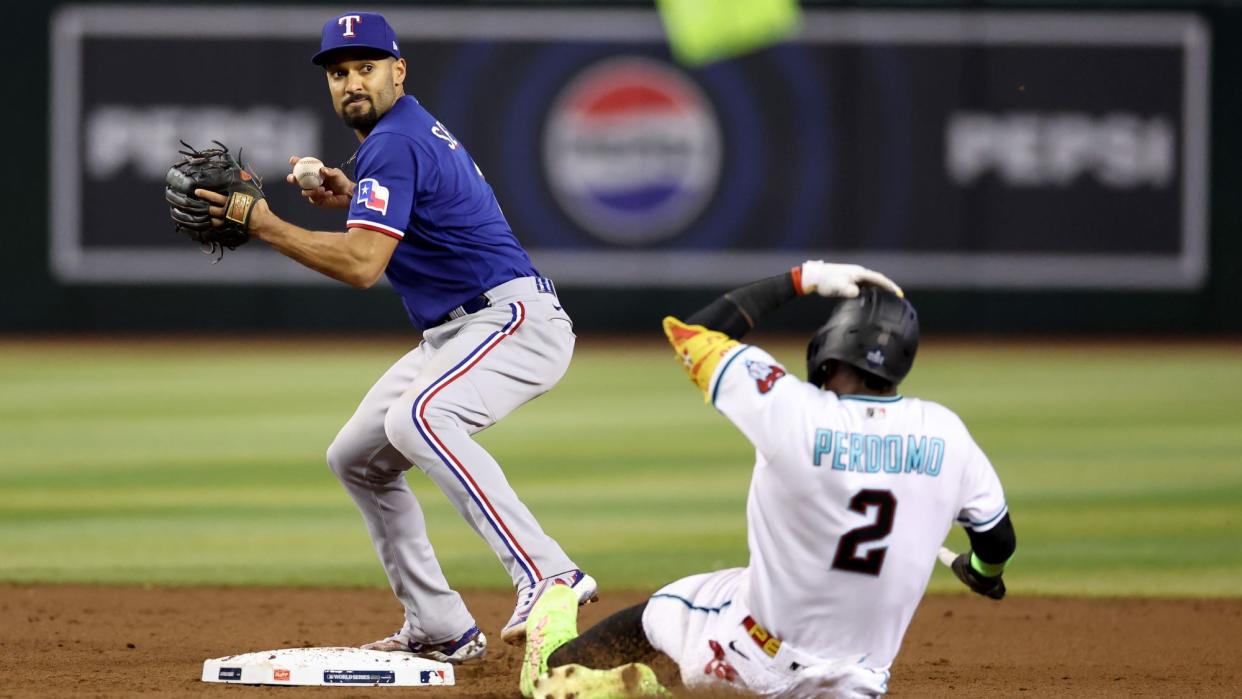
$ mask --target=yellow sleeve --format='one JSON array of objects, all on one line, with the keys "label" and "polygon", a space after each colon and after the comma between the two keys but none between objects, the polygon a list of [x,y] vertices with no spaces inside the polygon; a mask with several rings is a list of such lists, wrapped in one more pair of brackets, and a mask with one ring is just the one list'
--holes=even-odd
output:
[{"label": "yellow sleeve", "polygon": [[708,329],[701,325],[687,325],[675,317],[668,316],[663,319],[663,328],[668,339],[691,380],[703,391],[705,403],[709,400],[709,383],[717,366],[724,355],[739,345],[738,341],[721,332]]}]

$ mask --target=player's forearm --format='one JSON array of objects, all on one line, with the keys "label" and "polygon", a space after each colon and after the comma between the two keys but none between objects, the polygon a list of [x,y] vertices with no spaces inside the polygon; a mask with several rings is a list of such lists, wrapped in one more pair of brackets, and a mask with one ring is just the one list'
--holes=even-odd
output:
[{"label": "player's forearm", "polygon": [[1007,513],[994,527],[983,532],[977,532],[968,528],[966,532],[970,541],[973,554],[972,566],[976,571],[987,577],[994,577],[1001,574],[1016,550],[1016,535],[1010,518]]},{"label": "player's forearm", "polygon": [[307,267],[334,279],[359,288],[367,288],[373,285],[383,273],[383,267],[375,264],[369,250],[351,235],[347,233],[313,231],[299,227],[279,219],[273,215],[260,227],[252,227],[252,232],[279,252]]},{"label": "player's forearm", "polygon": [[796,272],[800,267],[788,272],[751,283],[728,292],[689,317],[686,322],[692,325],[699,325],[722,332],[735,339],[740,339],[756,325],[760,318],[801,294]]}]

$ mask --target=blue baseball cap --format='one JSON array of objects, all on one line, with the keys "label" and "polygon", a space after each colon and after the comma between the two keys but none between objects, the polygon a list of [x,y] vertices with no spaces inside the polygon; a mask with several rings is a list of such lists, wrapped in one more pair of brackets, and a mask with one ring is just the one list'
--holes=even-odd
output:
[{"label": "blue baseball cap", "polygon": [[321,65],[326,62],[327,54],[338,49],[349,48],[369,48],[384,52],[397,58],[401,56],[395,32],[383,16],[377,13],[361,12],[346,12],[329,20],[323,25],[320,50],[312,58],[313,63]]}]

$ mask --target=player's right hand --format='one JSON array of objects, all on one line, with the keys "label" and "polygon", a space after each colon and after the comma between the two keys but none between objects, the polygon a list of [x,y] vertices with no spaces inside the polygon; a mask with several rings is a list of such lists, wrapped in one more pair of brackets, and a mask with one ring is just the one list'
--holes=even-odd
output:
[{"label": "player's right hand", "polygon": [[995,600],[1000,600],[1006,595],[1006,589],[1001,576],[987,577],[976,571],[971,564],[972,552],[968,551],[956,557],[952,563],[951,568],[956,576],[973,591],[979,594]]},{"label": "player's right hand", "polygon": [[[320,168],[320,174],[323,180],[322,186],[312,189],[300,189],[301,195],[313,205],[323,208],[349,208],[352,200],[355,184],[346,176],[341,169],[326,167]],[[286,177],[286,181],[295,186],[299,186],[291,171]],[[290,167],[295,165],[302,156],[295,155],[289,158]]]},{"label": "player's right hand", "polygon": [[883,274],[858,265],[829,263],[819,260],[808,260],[801,265],[800,281],[802,294],[816,293],[821,296],[836,298],[854,298],[859,295],[861,285],[877,286],[904,298],[904,293],[901,288]]}]

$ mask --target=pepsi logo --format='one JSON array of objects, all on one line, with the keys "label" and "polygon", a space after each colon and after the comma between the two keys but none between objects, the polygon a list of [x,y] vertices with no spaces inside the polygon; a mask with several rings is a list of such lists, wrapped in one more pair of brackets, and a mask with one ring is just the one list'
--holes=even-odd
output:
[{"label": "pepsi logo", "polygon": [[544,162],[551,191],[566,214],[587,232],[612,244],[635,245],[667,239],[680,233],[703,210],[715,192],[721,169],[721,143],[718,119],[709,100],[685,73],[671,65],[642,56],[613,57],[589,66],[567,83],[555,102],[545,128]]}]

